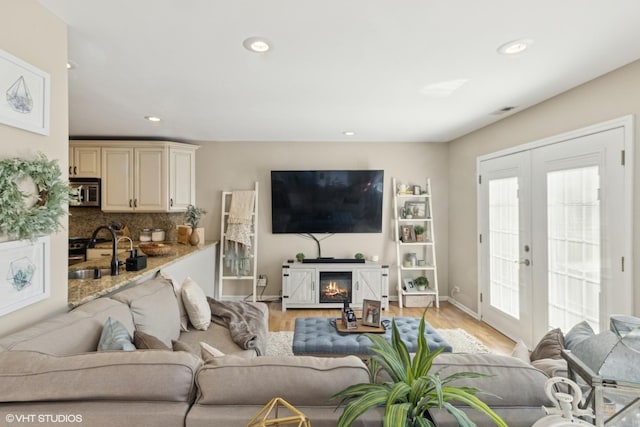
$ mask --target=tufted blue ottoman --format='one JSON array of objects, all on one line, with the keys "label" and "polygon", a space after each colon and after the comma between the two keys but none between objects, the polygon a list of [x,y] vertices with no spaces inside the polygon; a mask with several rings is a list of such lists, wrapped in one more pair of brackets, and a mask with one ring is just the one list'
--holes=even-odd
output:
[{"label": "tufted blue ottoman", "polygon": [[[295,355],[339,356],[350,355],[370,355],[374,354],[369,348],[372,344],[370,340],[359,333],[352,333],[342,334],[337,331],[333,322],[337,319],[320,317],[296,318],[292,348]],[[406,345],[409,352],[414,353],[417,349],[417,338],[420,318],[395,317],[395,321],[403,341]],[[430,351],[441,347],[445,348],[444,352],[451,352],[452,348],[427,322],[424,329]],[[391,341],[391,328],[389,327],[382,336]]]}]

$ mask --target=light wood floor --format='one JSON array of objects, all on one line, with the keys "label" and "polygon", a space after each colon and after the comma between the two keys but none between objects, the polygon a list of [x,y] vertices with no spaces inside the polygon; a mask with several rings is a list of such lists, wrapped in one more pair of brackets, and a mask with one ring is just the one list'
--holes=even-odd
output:
[{"label": "light wood floor", "polygon": [[[474,336],[488,347],[494,353],[510,355],[515,344],[513,341],[484,323],[474,318],[447,302],[442,302],[439,309],[429,308],[425,318],[435,329],[451,329],[460,328]],[[289,309],[285,312],[282,311],[281,303],[272,301],[269,305],[270,312],[269,327],[271,331],[293,331],[296,317],[340,317],[340,309]],[[383,317],[403,316],[408,317],[421,317],[425,308],[399,308],[396,302],[391,302],[389,310],[383,313]]]}]

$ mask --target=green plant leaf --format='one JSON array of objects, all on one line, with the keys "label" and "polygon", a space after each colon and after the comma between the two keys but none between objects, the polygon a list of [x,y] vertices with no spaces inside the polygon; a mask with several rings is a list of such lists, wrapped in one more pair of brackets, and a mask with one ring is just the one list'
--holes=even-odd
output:
[{"label": "green plant leaf", "polygon": [[[446,387],[443,391],[446,400],[455,400],[464,404],[488,416],[493,420],[495,424],[501,427],[508,427],[506,423],[487,405],[477,397],[467,392],[456,387]],[[447,399],[448,396],[451,399]]]},{"label": "green plant leaf", "polygon": [[398,353],[386,339],[379,335],[371,334],[365,334],[365,336],[371,340],[373,344],[369,349],[374,352],[377,363],[388,373],[394,382],[405,381],[406,379],[407,371],[405,365],[403,365]]},{"label": "green plant leaf", "polygon": [[476,427],[476,424],[471,421],[466,413],[462,410],[456,407],[450,403],[445,403],[444,407],[447,411],[450,414],[457,420],[458,426],[463,427]]},{"label": "green plant leaf", "polygon": [[385,405],[389,391],[383,388],[372,389],[372,390],[353,401],[346,406],[338,421],[338,427],[349,427],[358,417],[371,408]]},{"label": "green plant leaf", "polygon": [[389,407],[398,402],[408,402],[408,397],[411,391],[411,387],[406,383],[402,382],[397,382],[399,383],[394,384],[389,393],[387,398],[386,407],[388,411]]},{"label": "green plant leaf", "polygon": [[411,404],[407,402],[399,403],[392,405],[387,406],[383,420],[383,427],[412,427],[410,421],[412,420],[411,413]]},{"label": "green plant leaf", "polygon": [[406,345],[402,340],[401,336],[394,319],[392,319],[392,330],[391,345],[395,352],[399,362],[400,362],[406,377],[406,381],[410,384],[413,382],[414,376],[413,370],[411,368],[412,361]]}]

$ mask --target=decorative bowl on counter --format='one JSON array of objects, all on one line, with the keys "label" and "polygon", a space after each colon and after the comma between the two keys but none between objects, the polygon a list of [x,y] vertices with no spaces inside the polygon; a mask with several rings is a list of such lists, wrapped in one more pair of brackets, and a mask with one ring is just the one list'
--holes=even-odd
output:
[{"label": "decorative bowl on counter", "polygon": [[169,243],[151,242],[139,243],[138,247],[142,252],[149,256],[161,256],[169,254],[173,248],[173,245]]}]

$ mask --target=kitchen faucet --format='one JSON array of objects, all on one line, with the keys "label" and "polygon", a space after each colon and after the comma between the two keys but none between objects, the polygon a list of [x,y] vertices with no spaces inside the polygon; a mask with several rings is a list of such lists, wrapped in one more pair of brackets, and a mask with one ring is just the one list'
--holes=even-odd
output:
[{"label": "kitchen faucet", "polygon": [[112,276],[117,276],[119,273],[119,267],[122,263],[118,261],[117,252],[118,254],[117,244],[118,240],[114,229],[106,225],[102,225],[95,229],[87,246],[89,248],[94,248],[96,243],[96,236],[99,231],[103,229],[107,230],[111,233],[112,237],[112,254],[111,265],[110,267]]}]

